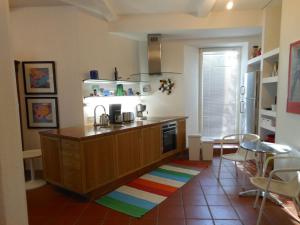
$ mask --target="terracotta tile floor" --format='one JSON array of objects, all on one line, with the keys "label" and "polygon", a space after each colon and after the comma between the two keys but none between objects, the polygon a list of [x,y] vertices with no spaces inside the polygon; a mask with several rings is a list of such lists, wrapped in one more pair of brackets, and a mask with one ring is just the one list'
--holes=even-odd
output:
[{"label": "terracotta tile floor", "polygon": [[[222,178],[220,184],[216,181],[216,175],[219,159],[215,158],[209,168],[205,169],[196,177],[161,204],[152,210],[139,220],[96,204],[93,201],[85,199],[76,195],[65,192],[50,185],[47,185],[39,189],[27,192],[29,217],[30,225],[255,225],[258,213],[258,209],[253,209],[252,205],[254,201],[254,197],[239,197],[238,194],[242,189],[242,172],[239,171],[239,178],[235,179],[235,173],[234,164],[229,161],[225,162],[222,171]],[[296,213],[291,201],[284,200],[286,209],[282,208],[270,202],[267,202],[261,225],[291,225],[300,224],[285,210],[288,209],[295,217]],[[248,174],[255,172],[251,163],[247,167]],[[244,186],[251,189],[248,177]]]}]

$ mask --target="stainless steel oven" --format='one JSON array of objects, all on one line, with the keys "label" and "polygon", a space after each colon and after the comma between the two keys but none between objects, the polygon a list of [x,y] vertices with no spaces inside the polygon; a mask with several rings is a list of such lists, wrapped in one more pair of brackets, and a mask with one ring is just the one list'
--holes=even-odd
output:
[{"label": "stainless steel oven", "polygon": [[177,146],[177,122],[168,122],[170,123],[163,124],[162,127],[162,149],[163,153],[170,152],[168,151],[176,150]]}]

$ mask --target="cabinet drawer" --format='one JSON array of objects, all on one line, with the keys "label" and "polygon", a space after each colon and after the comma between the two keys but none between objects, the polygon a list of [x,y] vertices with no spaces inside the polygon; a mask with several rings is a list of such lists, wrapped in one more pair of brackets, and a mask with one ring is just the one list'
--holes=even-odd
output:
[{"label": "cabinet drawer", "polygon": [[63,139],[61,143],[62,147],[62,151],[63,157],[67,157],[77,159],[79,160],[80,158],[80,153],[79,142],[68,140]]},{"label": "cabinet drawer", "polygon": [[79,172],[81,169],[80,161],[79,159],[75,159],[70,157],[66,157],[64,155],[62,160],[63,162],[63,167],[66,168],[76,170]]},{"label": "cabinet drawer", "polygon": [[80,171],[79,171],[75,169],[68,168],[64,168],[63,171],[64,181],[64,185],[71,190],[78,191],[78,192],[82,192],[82,184],[81,175]]}]

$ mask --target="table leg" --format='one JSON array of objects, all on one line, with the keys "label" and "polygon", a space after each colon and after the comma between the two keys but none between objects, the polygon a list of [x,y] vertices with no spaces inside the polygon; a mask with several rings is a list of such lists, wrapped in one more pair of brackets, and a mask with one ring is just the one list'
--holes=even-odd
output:
[{"label": "table leg", "polygon": [[42,186],[46,184],[46,182],[45,181],[40,179],[38,180],[35,179],[35,171],[33,162],[33,158],[31,158],[29,159],[30,175],[31,175],[30,180],[26,182],[25,187],[26,185],[26,190],[29,190],[37,188]]},{"label": "table leg", "polygon": [[[256,164],[257,166],[257,175],[255,176],[263,176],[263,169],[264,163],[266,160],[266,153],[258,153]],[[243,191],[239,193],[239,196],[249,197],[250,196],[256,196],[258,190],[256,189],[250,189],[252,190]],[[278,205],[283,206],[283,204],[277,197],[270,193],[268,193],[270,194],[266,197],[274,203]],[[264,198],[265,192],[261,191],[259,196]]]},{"label": "table leg", "polygon": [[31,176],[30,180],[35,180],[35,172],[33,164],[33,159],[31,159],[33,158],[29,159],[30,168],[30,172]]}]

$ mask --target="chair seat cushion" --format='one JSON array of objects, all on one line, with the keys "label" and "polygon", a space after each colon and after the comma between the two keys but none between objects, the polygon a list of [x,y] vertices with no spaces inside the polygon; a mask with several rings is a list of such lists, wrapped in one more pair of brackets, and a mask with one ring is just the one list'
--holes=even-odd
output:
[{"label": "chair seat cushion", "polygon": [[[270,192],[282,195],[293,198],[296,192],[293,187],[294,186],[289,185],[289,183],[282,181],[272,179],[270,184],[269,189]],[[251,177],[250,180],[253,185],[262,190],[266,190],[268,182],[268,178],[262,177]]]}]

